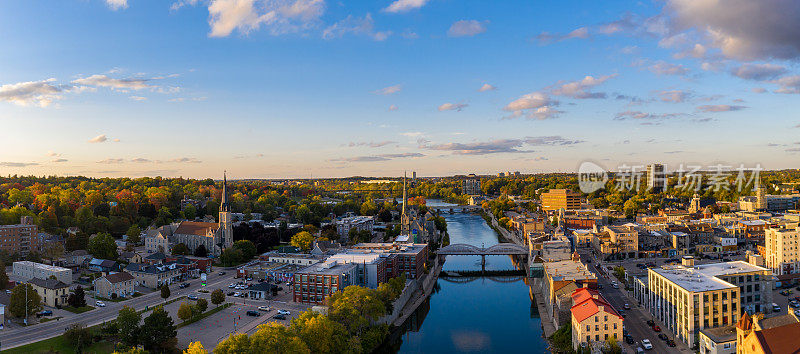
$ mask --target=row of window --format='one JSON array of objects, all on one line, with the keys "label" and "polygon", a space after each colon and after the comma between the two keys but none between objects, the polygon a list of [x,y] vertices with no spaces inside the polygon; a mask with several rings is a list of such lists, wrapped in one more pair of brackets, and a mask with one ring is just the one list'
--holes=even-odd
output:
[{"label": "row of window", "polygon": [[[608,324],[604,324],[604,330],[608,330],[609,329]],[[617,323],[613,323],[613,329],[616,330],[617,328]],[[586,331],[590,331],[590,325],[586,325]],[[595,325],[595,331],[599,331],[599,325]]]}]

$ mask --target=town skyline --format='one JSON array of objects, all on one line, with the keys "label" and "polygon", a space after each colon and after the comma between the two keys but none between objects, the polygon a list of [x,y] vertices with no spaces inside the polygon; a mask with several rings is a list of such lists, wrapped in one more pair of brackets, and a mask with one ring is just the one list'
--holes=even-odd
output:
[{"label": "town skyline", "polygon": [[337,3],[321,0],[267,1],[183,0],[155,3],[132,0],[61,1],[44,7],[31,1],[0,3],[0,29],[10,50],[0,56],[0,116],[5,124],[0,135],[0,170],[3,174],[108,177],[156,177],[218,178],[226,168],[233,179],[332,178],[355,176],[401,176],[404,171],[417,171],[420,177],[468,174],[575,172],[583,161],[594,161],[608,170],[634,164],[761,166],[769,171],[796,167],[800,154],[800,117],[790,113],[800,108],[800,74],[798,67],[800,29],[793,25],[800,6],[787,1],[765,1],[756,6],[744,0],[731,7],[711,1],[628,2],[533,4],[404,0],[363,3]]}]

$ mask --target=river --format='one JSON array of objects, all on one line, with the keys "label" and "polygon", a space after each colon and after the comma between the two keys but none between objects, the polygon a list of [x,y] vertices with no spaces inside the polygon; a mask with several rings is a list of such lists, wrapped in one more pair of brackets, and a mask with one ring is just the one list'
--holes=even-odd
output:
[{"label": "river", "polygon": [[[449,353],[453,352],[510,353],[542,353],[547,351],[547,344],[543,337],[537,310],[530,300],[528,287],[522,279],[507,283],[497,282],[487,278],[477,278],[472,282],[459,283],[439,278],[435,291],[428,300],[404,325],[402,336],[396,338],[391,346],[400,353]],[[485,247],[498,243],[498,236],[479,215],[461,213],[451,214],[443,213],[446,219],[451,244],[462,243]],[[443,270],[481,270],[481,258],[478,256],[448,256]],[[506,270],[515,268],[509,256],[487,256],[486,269]],[[428,205],[444,205],[436,201],[428,201]]]}]

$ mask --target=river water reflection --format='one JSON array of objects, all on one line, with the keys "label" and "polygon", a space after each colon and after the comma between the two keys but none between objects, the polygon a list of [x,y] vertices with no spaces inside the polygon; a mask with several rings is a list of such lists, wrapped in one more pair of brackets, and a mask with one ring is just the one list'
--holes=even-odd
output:
[{"label": "river water reflection", "polygon": [[[498,282],[488,278],[476,278],[472,281],[460,283],[450,279],[438,279],[437,290],[431,296],[428,303],[422,306],[407,322],[401,338],[395,338],[394,346],[401,353],[441,353],[464,352],[501,353],[546,353],[547,344],[542,335],[541,326],[535,304],[532,308],[528,287],[522,279],[510,282]],[[485,247],[498,243],[498,236],[479,215],[459,213],[453,214],[443,213],[447,221],[451,244],[462,243]],[[443,270],[481,270],[481,260],[479,256],[448,256]],[[486,269],[514,269],[511,259],[507,256],[487,256]]]}]

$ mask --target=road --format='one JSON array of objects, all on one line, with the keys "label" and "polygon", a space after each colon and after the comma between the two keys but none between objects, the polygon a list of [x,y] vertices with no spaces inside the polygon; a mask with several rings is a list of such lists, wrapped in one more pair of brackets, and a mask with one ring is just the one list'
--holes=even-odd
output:
[{"label": "road", "polygon": [[[124,306],[132,307],[138,311],[165,302],[160,296],[160,292],[156,291],[142,296],[119,302],[106,301],[106,307],[98,307],[93,310],[63,318],[57,321],[51,321],[30,326],[3,330],[0,334],[0,342],[4,350],[54,337],[63,334],[66,328],[74,324],[79,323],[88,326],[93,326],[116,318],[119,310]],[[205,288],[217,288],[226,286],[234,281],[235,271],[226,271],[226,275],[220,276],[215,273],[210,274]],[[172,293],[168,300],[179,298],[202,288],[200,280],[192,280],[189,287],[180,290],[176,284],[170,287]],[[87,297],[87,304],[94,305],[94,299]]]},{"label": "road", "polygon": [[[606,270],[602,272],[597,269],[598,265],[597,260],[584,250],[578,250],[584,263],[590,258],[592,263],[586,264],[598,277],[598,284],[603,286],[601,293],[606,300],[618,311],[623,311],[627,314],[623,322],[624,327],[635,341],[633,345],[628,345],[622,338],[619,343],[629,353],[635,353],[635,348],[641,346],[641,339],[649,339],[653,346],[652,352],[659,353],[676,353],[681,352],[692,353],[681,341],[676,341],[677,347],[673,348],[666,345],[666,342],[658,338],[658,333],[653,331],[645,322],[653,318],[646,309],[638,305],[634,299],[624,290],[624,286],[620,286],[622,289],[614,289],[611,282],[612,280],[621,285],[620,281],[611,275],[611,271]],[[663,324],[656,322],[662,329],[663,333],[667,334],[669,338],[674,339],[674,335],[665,330]],[[630,305],[631,310],[623,310],[626,303]],[[610,278],[603,276],[608,274]]]}]

